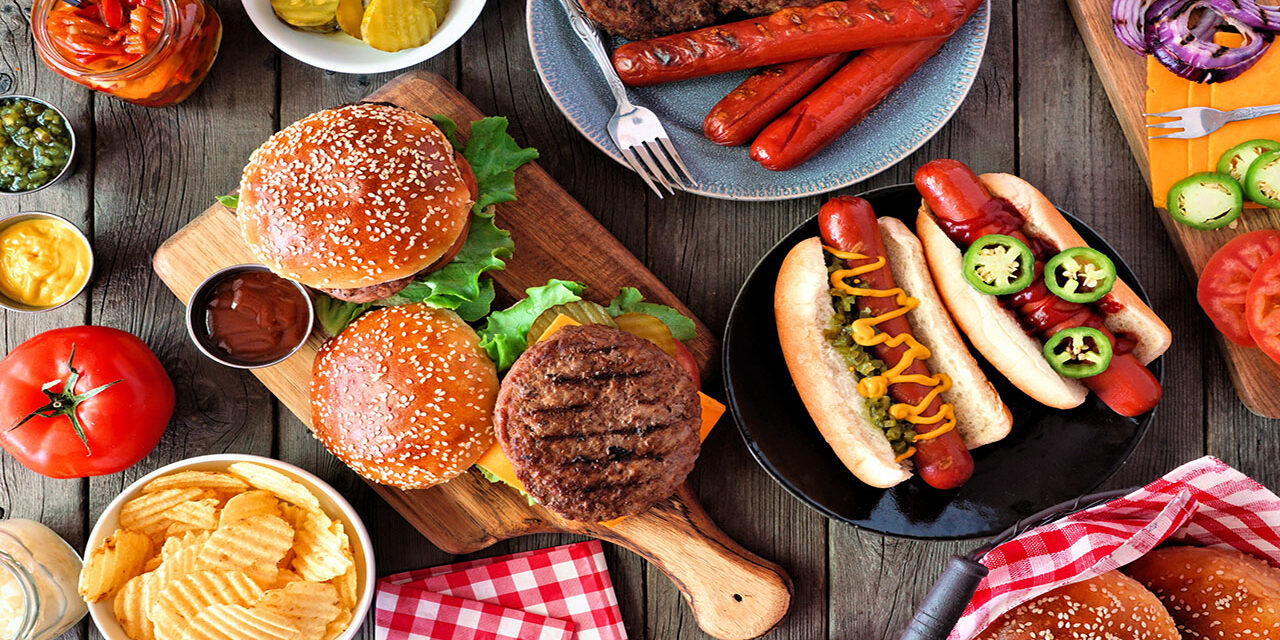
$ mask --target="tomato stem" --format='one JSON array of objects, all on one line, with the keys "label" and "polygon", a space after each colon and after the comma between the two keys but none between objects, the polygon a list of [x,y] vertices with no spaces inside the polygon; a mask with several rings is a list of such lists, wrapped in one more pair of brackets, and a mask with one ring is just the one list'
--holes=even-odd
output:
[{"label": "tomato stem", "polygon": [[[85,431],[76,413],[80,404],[110,387],[123,381],[122,379],[99,386],[82,394],[75,394],[74,389],[82,373],[74,367],[75,345],[72,344],[68,365],[70,372],[65,381],[55,380],[47,382],[40,389],[49,399],[49,403],[35,410],[11,427],[7,431],[15,430],[36,417],[51,419],[60,416],[68,416],[75,431],[86,448],[87,455],[92,455],[92,451],[88,442]],[[51,390],[61,384],[63,390],[55,392]]]}]

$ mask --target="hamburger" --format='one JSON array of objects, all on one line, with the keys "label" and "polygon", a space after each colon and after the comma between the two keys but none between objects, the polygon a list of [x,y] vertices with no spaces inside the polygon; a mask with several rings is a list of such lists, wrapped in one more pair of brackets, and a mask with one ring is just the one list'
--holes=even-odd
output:
[{"label": "hamburger", "polygon": [[358,103],[320,111],[278,132],[252,154],[241,178],[239,198],[219,199],[235,208],[243,238],[257,260],[278,275],[324,292],[316,302],[319,321],[333,336],[368,307],[415,303],[456,310],[466,321],[476,321],[488,313],[493,296],[492,282],[479,278],[482,272],[504,268],[513,248],[509,233],[495,226],[493,204],[516,199],[512,184],[515,169],[538,156],[535,150],[521,147],[506,133],[507,119],[498,117],[473,121],[465,146],[458,141],[456,124],[442,116],[427,116],[386,103]]},{"label": "hamburger", "polygon": [[493,444],[492,415],[498,388],[497,370],[480,345],[479,336],[456,313],[417,303],[374,310],[355,320],[345,331],[325,344],[317,356],[310,385],[311,430],[327,449],[366,479],[404,489],[422,489],[447,481],[466,471]]},{"label": "hamburger", "polygon": [[1235,550],[1181,546],[1156,549],[1124,568],[1125,572],[1152,591],[1170,612],[1184,640],[1225,640],[1237,638],[1280,638],[1280,571],[1263,560]]},{"label": "hamburger", "polygon": [[252,154],[242,176],[237,216],[244,239],[259,261],[278,275],[324,291],[335,298],[360,303],[376,301],[401,291],[419,273],[447,262],[464,243],[474,197],[465,176],[469,174],[445,134],[426,116],[387,104],[359,103],[317,112],[278,132]]}]

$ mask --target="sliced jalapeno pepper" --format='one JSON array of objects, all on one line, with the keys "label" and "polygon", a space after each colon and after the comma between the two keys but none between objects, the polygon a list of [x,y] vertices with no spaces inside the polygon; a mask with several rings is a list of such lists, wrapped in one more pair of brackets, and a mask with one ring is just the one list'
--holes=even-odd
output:
[{"label": "sliced jalapeno pepper", "polygon": [[1022,242],[1011,236],[999,234],[984,235],[969,246],[964,255],[964,278],[976,289],[984,294],[1000,296],[1018,292],[1030,285],[1034,278],[1034,258],[1030,249]]},{"label": "sliced jalapeno pepper", "polygon": [[1116,280],[1116,272],[1114,264],[1107,256],[1096,250],[1088,247],[1075,247],[1064,250],[1049,260],[1044,269],[1045,282],[1050,291],[1064,300],[1083,304],[1095,302],[1110,292]]},{"label": "sliced jalapeno pepper", "polygon": [[1270,208],[1280,208],[1280,151],[1272,151],[1259,156],[1249,168],[1245,181],[1245,190],[1251,200],[1257,203]]},{"label": "sliced jalapeno pepper", "polygon": [[1240,144],[1224,152],[1217,165],[1217,172],[1229,175],[1242,185],[1245,181],[1248,169],[1259,156],[1272,151],[1280,151],[1280,142],[1267,139],[1255,139]]},{"label": "sliced jalapeno pepper", "polygon": [[1085,378],[1100,374],[1108,368],[1114,352],[1110,340],[1100,331],[1090,327],[1076,327],[1061,330],[1053,335],[1044,345],[1044,355],[1053,369],[1063,376],[1074,378]]},{"label": "sliced jalapeno pepper", "polygon": [[1178,182],[1170,189],[1167,205],[1170,214],[1176,221],[1194,228],[1205,230],[1222,228],[1234,222],[1242,213],[1244,192],[1240,184],[1227,174],[1207,172],[1193,175]]}]

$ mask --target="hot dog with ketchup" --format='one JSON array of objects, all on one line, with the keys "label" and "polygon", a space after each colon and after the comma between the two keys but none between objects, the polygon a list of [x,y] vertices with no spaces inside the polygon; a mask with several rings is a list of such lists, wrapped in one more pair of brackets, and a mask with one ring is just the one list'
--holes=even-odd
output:
[{"label": "hot dog with ketchup", "polygon": [[889,487],[910,478],[912,466],[931,487],[948,490],[962,485],[974,471],[968,449],[1003,438],[1011,428],[1011,415],[966,349],[932,285],[918,240],[895,218],[878,219],[867,200],[845,196],[828,201],[819,212],[820,236],[803,241],[790,251],[780,271],[775,292],[775,307],[780,343],[795,385],[817,427],[850,471],[862,481],[876,487]]},{"label": "hot dog with ketchup", "polygon": [[[1007,174],[978,175],[956,160],[935,160],[918,169],[914,180],[924,202],[916,223],[935,282],[954,318],[977,350],[1026,394],[1056,409],[1079,406],[1090,390],[1118,414],[1135,417],[1152,409],[1161,398],[1162,387],[1145,365],[1166,351],[1172,339],[1168,327],[1118,278],[1108,260],[1093,251],[1045,196],[1025,181]],[[998,287],[1020,278],[1022,286]],[[1089,292],[1104,283],[1110,288],[1104,291]]]}]

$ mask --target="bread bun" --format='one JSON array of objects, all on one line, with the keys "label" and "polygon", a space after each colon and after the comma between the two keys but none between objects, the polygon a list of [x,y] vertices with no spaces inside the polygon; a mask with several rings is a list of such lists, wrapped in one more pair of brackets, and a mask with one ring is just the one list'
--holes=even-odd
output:
[{"label": "bread bun", "polygon": [[453,312],[416,304],[379,309],[359,317],[338,336],[327,342],[316,357],[310,388],[311,430],[328,450],[369,481],[406,489],[426,488],[460,475],[494,444],[492,416],[499,385],[495,366],[481,348],[477,334]]},{"label": "bread bun", "polygon": [[241,179],[237,216],[244,239],[259,261],[277,274],[316,288],[356,289],[413,276],[445,255],[468,226],[471,197],[448,140],[429,118],[415,112],[385,104],[360,103],[321,111],[305,118],[277,133],[253,153]]},{"label": "bread bun", "polygon": [[1007,612],[986,628],[975,640],[1180,640],[1180,635],[1170,614],[1156,597],[1136,581],[1115,570],[1090,579],[1054,589]]},{"label": "bread bun", "polygon": [[[825,255],[820,238],[814,237],[797,244],[784,259],[775,289],[775,313],[781,347],[795,386],[816,426],[845,466],[863,483],[887,489],[912,476],[906,464],[897,463],[890,443],[868,417],[866,401],[857,389],[857,381],[841,354],[831,347],[824,334],[834,313]],[[949,374],[954,385],[942,398],[955,406],[957,430],[969,449],[1007,436],[1013,422],[1010,412],[970,354],[932,286],[919,242],[899,220],[882,217],[879,222],[888,264],[898,286],[922,303],[906,316],[917,339],[931,351],[930,370]]]},{"label": "bread bun", "polygon": [[932,353],[928,362],[931,371],[947,373],[953,380],[953,387],[942,395],[943,400],[952,404],[958,419],[957,428],[966,446],[971,449],[1003,439],[1010,432],[1012,425],[1011,413],[966,346],[938,294],[928,269],[920,241],[899,219],[882,216],[878,220],[889,266],[897,285],[910,296],[919,300],[921,304],[907,315],[915,336]]},{"label": "bread bun", "polygon": [[891,487],[911,477],[905,465],[895,462],[893,449],[881,430],[868,419],[865,399],[859,394],[855,377],[849,373],[844,359],[827,341],[823,333],[835,311],[830,295],[824,254],[820,239],[815,237],[800,242],[786,256],[779,273],[775,293],[775,308],[780,344],[795,386],[816,426],[845,466],[861,481],[874,487]]},{"label": "bread bun", "polygon": [[[1074,247],[1090,246],[1043,193],[1021,178],[1007,173],[990,173],[979,176],[992,195],[1009,201],[1025,218],[1024,228],[1034,236],[1048,241],[1059,251]],[[1156,359],[1168,349],[1172,341],[1171,330],[1136,294],[1124,280],[1117,279],[1113,289],[1103,301],[1109,300],[1122,307],[1116,311],[1108,311],[1104,317],[1104,325],[1115,333],[1124,333],[1137,337],[1138,341],[1133,354],[1145,365]]]},{"label": "bread bun", "polygon": [[963,278],[963,254],[958,247],[934,221],[927,205],[923,205],[917,220],[917,232],[925,250],[936,287],[952,316],[972,345],[1016,387],[1038,402],[1054,408],[1069,409],[1083,404],[1089,392],[1082,383],[1059,375],[1044,358],[1042,344],[1027,333],[1014,313],[1000,304],[998,298],[980,293]]},{"label": "bread bun", "polygon": [[1127,573],[1155,593],[1172,615],[1185,640],[1223,640],[1241,638],[1280,639],[1280,571],[1262,560],[1238,551],[1195,547],[1167,547],[1150,552],[1124,569]]}]

